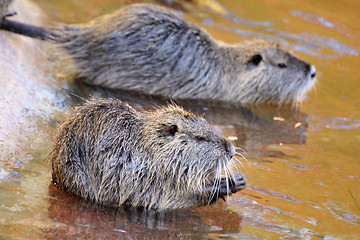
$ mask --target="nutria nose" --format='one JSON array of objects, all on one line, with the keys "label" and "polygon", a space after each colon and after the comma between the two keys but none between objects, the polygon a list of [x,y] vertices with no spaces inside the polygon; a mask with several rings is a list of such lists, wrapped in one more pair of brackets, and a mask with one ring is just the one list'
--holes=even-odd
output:
[{"label": "nutria nose", "polygon": [[308,77],[309,75],[311,79],[314,79],[316,75],[316,70],[314,66],[309,64],[306,64],[306,74],[308,74]]},{"label": "nutria nose", "polygon": [[226,150],[226,151],[229,155],[230,159],[231,158],[235,155],[235,149],[233,145],[232,145],[230,141],[225,138],[223,140],[224,146]]},{"label": "nutria nose", "polygon": [[310,71],[310,76],[312,79],[315,78],[316,74],[316,70],[314,66],[311,65],[310,69],[309,73]]}]

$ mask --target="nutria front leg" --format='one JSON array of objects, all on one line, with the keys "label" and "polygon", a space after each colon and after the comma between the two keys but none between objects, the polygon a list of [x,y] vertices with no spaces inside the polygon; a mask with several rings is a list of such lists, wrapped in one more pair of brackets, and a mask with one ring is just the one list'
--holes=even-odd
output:
[{"label": "nutria front leg", "polygon": [[205,189],[206,195],[210,198],[207,203],[211,204],[215,202],[220,198],[224,200],[225,200],[225,197],[243,189],[246,187],[246,181],[244,176],[240,173],[235,173],[229,177],[228,178],[226,182],[226,178],[222,178],[220,183],[217,189],[214,189],[214,181],[211,187]]},{"label": "nutria front leg", "polygon": [[230,195],[245,188],[246,184],[246,182],[245,178],[242,174],[238,173],[235,173],[229,177],[228,176],[228,180],[226,182],[226,178],[222,178],[221,181],[220,186],[219,193],[223,195],[223,196]]}]

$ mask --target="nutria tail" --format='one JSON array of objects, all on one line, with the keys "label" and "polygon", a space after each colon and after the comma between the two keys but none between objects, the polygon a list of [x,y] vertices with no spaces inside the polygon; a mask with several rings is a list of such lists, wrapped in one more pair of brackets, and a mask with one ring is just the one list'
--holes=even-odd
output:
[{"label": "nutria tail", "polygon": [[0,23],[0,29],[19,34],[33,38],[35,38],[43,40],[48,40],[50,39],[50,35],[48,30],[47,29],[26,24],[10,20],[6,17],[16,14],[15,13],[11,13],[4,17]]},{"label": "nutria tail", "polygon": [[[60,34],[62,33],[62,29],[50,29],[31,25],[7,19],[10,17],[17,14],[15,13],[17,12],[8,12],[3,16],[1,21],[0,22],[0,29],[4,30],[25,36],[42,40],[46,41],[50,41],[54,42],[63,43],[67,41],[67,37],[60,38]],[[72,27],[64,26],[64,27],[65,30]]]}]

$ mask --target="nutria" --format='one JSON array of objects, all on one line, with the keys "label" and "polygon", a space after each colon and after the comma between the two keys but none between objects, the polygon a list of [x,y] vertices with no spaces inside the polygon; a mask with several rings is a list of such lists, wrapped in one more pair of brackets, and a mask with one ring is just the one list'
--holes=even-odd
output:
[{"label": "nutria", "polygon": [[101,17],[87,24],[75,26],[66,25],[61,29],[46,29],[18,23],[4,18],[0,26],[2,29],[57,43],[71,55],[77,66],[78,78],[89,84],[115,89],[136,91],[147,94],[164,96],[176,99],[205,99],[239,103],[249,103],[272,102],[278,103],[302,101],[306,93],[313,85],[315,81],[315,68],[308,63],[298,58],[283,48],[277,43],[272,43],[262,40],[256,40],[238,45],[231,45],[215,41],[210,35],[200,28],[186,21],[170,10],[159,6],[144,4],[134,4],[123,8],[112,14]]},{"label": "nutria", "polygon": [[127,104],[115,99],[107,100],[91,100],[84,105],[76,108],[68,118],[59,128],[54,139],[54,143],[50,156],[52,164],[52,174],[54,185],[92,201],[111,206],[129,205],[143,207],[149,209],[166,209],[185,208],[206,205],[212,203],[245,187],[245,180],[242,174],[238,173],[230,174],[235,152],[234,146],[204,119],[173,105],[150,112],[137,112]]}]

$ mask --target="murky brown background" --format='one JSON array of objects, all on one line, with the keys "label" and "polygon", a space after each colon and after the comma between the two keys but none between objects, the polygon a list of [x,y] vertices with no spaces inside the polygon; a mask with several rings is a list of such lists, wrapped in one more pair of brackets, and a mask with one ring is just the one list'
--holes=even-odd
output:
[{"label": "murky brown background", "polygon": [[[145,1],[166,4],[184,13],[185,17],[209,31],[214,38],[225,42],[234,43],[258,37],[280,42],[298,55],[314,64],[318,72],[318,84],[298,111],[290,107],[260,106],[233,109],[225,106],[194,102],[181,102],[186,108],[200,114],[222,130],[225,136],[237,137],[233,144],[246,149],[248,162],[244,161],[243,171],[250,185],[247,189],[228,198],[226,203],[222,202],[212,206],[169,212],[142,212],[132,209],[113,209],[103,208],[86,203],[51,186],[50,182],[51,176],[49,163],[44,160],[49,150],[50,138],[42,137],[43,145],[35,150],[24,148],[23,157],[19,158],[9,155],[2,162],[12,159],[12,164],[0,164],[0,238],[41,239],[86,239],[134,239],[141,238],[166,239],[173,238],[196,239],[208,238],[217,239],[360,239],[360,40],[360,1],[287,1],[283,0],[233,1],[208,0],[178,1]],[[64,66],[63,59],[50,54],[48,66],[52,70],[48,78],[54,78],[53,88],[58,89],[64,100],[51,105],[53,110],[45,113],[37,130],[50,136],[70,106],[80,104],[81,100],[69,93],[85,97],[89,95],[101,97],[116,96],[131,103],[135,108],[149,108],[153,105],[167,103],[162,100],[120,92],[112,92],[71,83],[71,65]],[[81,0],[74,1],[34,0],[49,18],[43,23],[53,27],[54,22],[75,23],[85,22],[136,1],[117,1]],[[41,137],[34,133],[34,141]]]}]

